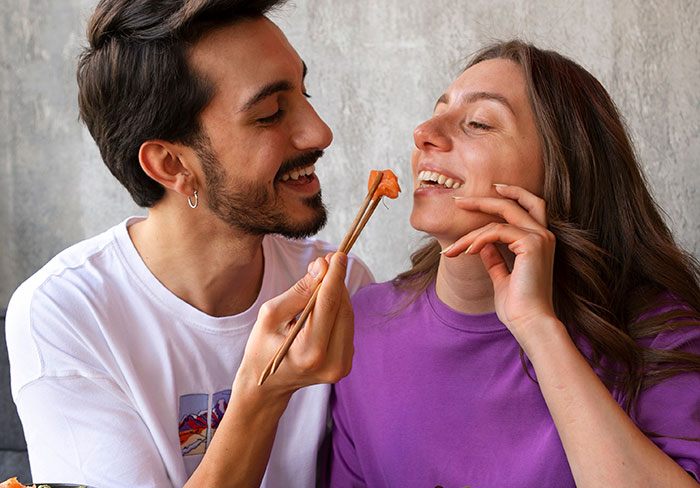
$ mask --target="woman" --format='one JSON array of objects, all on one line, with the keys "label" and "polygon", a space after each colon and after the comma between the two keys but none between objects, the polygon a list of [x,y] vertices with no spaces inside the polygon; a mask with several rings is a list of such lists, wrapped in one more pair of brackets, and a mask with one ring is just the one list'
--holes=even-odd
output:
[{"label": "woman", "polygon": [[388,283],[371,285],[355,295],[355,355],[351,374],[336,385],[332,401],[334,424],[329,486],[506,487],[696,486],[700,470],[700,300],[698,262],[676,246],[647,189],[619,114],[602,85],[579,65],[555,53],[516,41],[486,47],[438,100],[433,116],[415,130],[412,160],[415,199],[410,223],[433,238],[413,256],[413,268]]}]

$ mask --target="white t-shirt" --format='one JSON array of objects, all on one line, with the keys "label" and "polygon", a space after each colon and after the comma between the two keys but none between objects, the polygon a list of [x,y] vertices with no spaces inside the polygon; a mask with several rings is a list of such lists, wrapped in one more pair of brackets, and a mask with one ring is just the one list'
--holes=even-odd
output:
[{"label": "white t-shirt", "polygon": [[[24,428],[33,478],[39,482],[85,483],[99,488],[148,487],[181,487],[199,463],[230,396],[230,389],[261,303],[283,292],[306,273],[307,263],[336,249],[316,239],[292,241],[272,235],[263,238],[264,275],[260,293],[254,305],[243,313],[228,317],[212,317],[194,308],[166,289],[146,267],[129,237],[127,227],[139,219],[131,218],[105,232],[64,250],[18,288],[10,301],[5,322],[11,370],[11,388]],[[317,385],[296,391],[281,419],[263,483],[266,487],[314,487],[317,450],[325,428],[329,385]],[[351,294],[373,279],[364,263],[350,256],[346,283]]]}]

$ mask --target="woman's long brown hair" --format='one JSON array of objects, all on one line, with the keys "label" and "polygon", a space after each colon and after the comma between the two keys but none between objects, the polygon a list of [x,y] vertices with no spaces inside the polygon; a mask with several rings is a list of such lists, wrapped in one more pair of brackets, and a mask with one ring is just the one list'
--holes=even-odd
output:
[{"label": "woman's long brown hair", "polygon": [[[516,40],[487,46],[471,60],[467,67],[488,59],[500,58],[517,62],[524,71],[530,103],[538,126],[545,175],[543,197],[547,206],[548,227],[556,236],[553,301],[556,313],[578,345],[586,341],[592,350],[586,357],[609,388],[622,394],[624,410],[631,413],[642,390],[681,372],[700,372],[700,356],[677,349],[663,350],[646,347],[642,343],[663,331],[688,326],[700,326],[700,266],[694,257],[677,246],[648,190],[622,119],[607,92],[593,76],[575,62],[555,52],[542,50]],[[412,255],[413,268],[395,277],[394,285],[420,294],[435,280],[440,256],[438,241],[432,240]],[[647,314],[668,304],[673,310],[660,314]]]}]

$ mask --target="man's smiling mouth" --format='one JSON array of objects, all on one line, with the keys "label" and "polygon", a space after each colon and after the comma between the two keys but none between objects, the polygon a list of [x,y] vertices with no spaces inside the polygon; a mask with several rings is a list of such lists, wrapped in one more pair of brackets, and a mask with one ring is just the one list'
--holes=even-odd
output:
[{"label": "man's smiling mouth", "polygon": [[315,163],[310,165],[302,168],[298,168],[290,171],[279,176],[278,179],[283,182],[291,179],[296,181],[300,179],[307,179],[314,173],[315,169]]}]

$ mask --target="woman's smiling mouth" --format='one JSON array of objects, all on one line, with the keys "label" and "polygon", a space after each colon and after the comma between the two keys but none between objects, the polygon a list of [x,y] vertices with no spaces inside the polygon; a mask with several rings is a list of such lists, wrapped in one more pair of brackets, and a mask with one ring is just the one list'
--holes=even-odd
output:
[{"label": "woman's smiling mouth", "polygon": [[428,187],[435,188],[441,186],[447,189],[459,189],[464,183],[438,172],[425,170],[418,173],[418,187],[421,188]]}]

